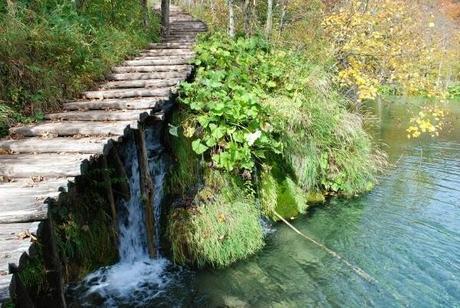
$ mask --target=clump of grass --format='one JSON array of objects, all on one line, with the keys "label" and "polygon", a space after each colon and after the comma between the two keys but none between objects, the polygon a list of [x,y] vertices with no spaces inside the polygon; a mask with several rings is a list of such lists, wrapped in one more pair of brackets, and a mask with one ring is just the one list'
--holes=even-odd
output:
[{"label": "clump of grass", "polygon": [[283,156],[292,167],[299,185],[307,192],[314,192],[321,191],[335,194],[352,195],[369,190],[376,183],[376,175],[382,168],[385,162],[385,156],[377,150],[370,137],[363,129],[362,116],[347,110],[349,103],[335,88],[324,68],[313,63],[299,55],[293,53],[287,57],[285,65],[289,70],[285,83],[296,90],[294,94],[288,94],[278,91],[264,102],[270,107],[278,128],[281,132],[285,146]]},{"label": "clump of grass", "polygon": [[81,91],[92,86],[96,80],[103,78],[109,68],[151,41],[157,40],[159,30],[157,18],[151,14],[148,28],[144,28],[141,2],[136,0],[120,1],[106,1],[102,0],[86,1],[82,7],[78,6],[79,1],[63,0],[45,0],[43,1],[10,1],[10,7],[0,7],[0,134],[5,135],[8,127],[16,122],[28,122],[42,119],[43,113],[60,109],[61,103],[66,99],[78,96]]},{"label": "clump of grass", "polygon": [[190,205],[185,208],[178,208],[173,210],[168,221],[168,236],[172,244],[172,252],[174,261],[180,264],[190,263],[200,267],[206,266],[221,267],[226,266],[238,260],[243,259],[259,250],[264,245],[262,228],[260,224],[260,215],[255,205],[254,199],[242,188],[239,180],[214,170],[210,171],[205,177],[205,184],[199,191]]}]

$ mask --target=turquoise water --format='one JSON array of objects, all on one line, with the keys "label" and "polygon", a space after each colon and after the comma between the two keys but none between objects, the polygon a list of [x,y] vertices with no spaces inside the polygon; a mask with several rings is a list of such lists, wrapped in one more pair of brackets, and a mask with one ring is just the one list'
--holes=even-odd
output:
[{"label": "turquoise water", "polygon": [[380,179],[380,183],[372,192],[354,199],[335,199],[293,222],[298,229],[328,246],[353,264],[361,268],[376,280],[374,284],[363,279],[338,260],[296,234],[284,225],[275,225],[276,231],[268,235],[268,243],[262,252],[250,259],[224,270],[194,273],[182,283],[188,292],[181,291],[183,298],[175,303],[182,306],[243,307],[304,307],[308,306],[327,307],[345,306],[350,307],[374,306],[381,307],[460,307],[460,109],[458,104],[450,107],[449,124],[442,136],[436,139],[426,138],[414,141],[406,138],[405,130],[409,116],[407,104],[395,104],[390,107],[373,109],[377,125],[371,129],[376,139],[386,144],[385,148],[394,166]]}]

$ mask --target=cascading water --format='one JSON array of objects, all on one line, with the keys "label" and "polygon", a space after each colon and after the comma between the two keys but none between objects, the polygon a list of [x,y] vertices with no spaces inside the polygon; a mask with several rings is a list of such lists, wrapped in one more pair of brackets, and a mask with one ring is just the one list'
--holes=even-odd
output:
[{"label": "cascading water", "polygon": [[145,136],[149,162],[149,170],[153,180],[155,189],[153,205],[155,220],[155,240],[158,253],[157,258],[153,259],[149,257],[147,249],[147,239],[140,181],[138,149],[133,137],[129,138],[122,150],[121,156],[129,179],[130,194],[131,198],[127,201],[120,201],[118,205],[119,263],[112,266],[102,268],[88,275],[78,286],[70,288],[69,293],[70,301],[75,301],[84,307],[93,306],[116,307],[128,305],[131,307],[148,305],[163,292],[171,280],[174,270],[171,271],[169,260],[160,257],[159,249],[160,245],[160,227],[161,205],[163,198],[163,187],[166,170],[166,160],[162,152],[163,148],[160,142],[160,129],[153,128],[146,130]]}]

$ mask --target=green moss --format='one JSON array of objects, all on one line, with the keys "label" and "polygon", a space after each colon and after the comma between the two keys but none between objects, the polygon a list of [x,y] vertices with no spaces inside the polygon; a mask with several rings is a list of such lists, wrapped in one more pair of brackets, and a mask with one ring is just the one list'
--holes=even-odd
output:
[{"label": "green moss", "polygon": [[278,191],[277,204],[275,210],[278,214],[285,218],[292,218],[304,213],[308,207],[304,192],[302,190],[291,178],[287,177],[283,182],[278,185]]},{"label": "green moss", "polygon": [[324,203],[326,200],[324,194],[320,192],[310,191],[312,192],[308,192],[306,197],[307,199],[307,203],[309,204],[313,204]]},{"label": "green moss", "polygon": [[169,174],[167,179],[168,183],[168,192],[173,195],[183,195],[189,193],[191,189],[197,185],[201,177],[200,170],[200,163],[199,158],[192,149],[191,140],[184,136],[184,131],[188,126],[188,113],[183,110],[178,110],[173,113],[171,120],[171,132],[168,136],[169,145],[173,153],[175,161],[174,167]]},{"label": "green moss", "polygon": [[37,255],[29,259],[22,270],[18,273],[19,277],[27,290],[30,290],[31,294],[29,295],[35,298],[44,291],[46,290],[47,286],[46,274],[45,267],[41,251],[41,247],[38,243],[36,244],[37,250]]},{"label": "green moss", "polygon": [[77,182],[71,186],[68,193],[61,194],[59,201],[51,205],[50,209],[54,223],[54,231],[59,254],[65,268],[65,280],[69,282],[81,279],[85,275],[101,266],[105,266],[115,263],[118,258],[116,239],[116,232],[114,228],[111,213],[111,208],[106,196],[106,185],[112,184],[104,182],[104,170],[95,162],[84,176],[77,178]]},{"label": "green moss", "polygon": [[295,217],[305,212],[308,207],[305,193],[303,191],[292,179],[292,178],[281,172],[280,168],[275,165],[275,167],[270,167],[264,166],[261,174],[260,189],[260,201],[262,212],[268,217],[275,221],[279,220],[274,214],[275,211],[284,218],[290,218]]},{"label": "green moss", "polygon": [[260,215],[255,205],[255,200],[241,186],[238,179],[232,177],[227,174],[223,174],[213,170],[205,176],[205,185],[196,195],[191,205],[186,208],[178,208],[173,210],[168,221],[168,236],[172,244],[173,261],[180,264],[190,263],[201,267],[205,266],[222,267],[252,255],[263,246],[263,234],[260,222]]}]

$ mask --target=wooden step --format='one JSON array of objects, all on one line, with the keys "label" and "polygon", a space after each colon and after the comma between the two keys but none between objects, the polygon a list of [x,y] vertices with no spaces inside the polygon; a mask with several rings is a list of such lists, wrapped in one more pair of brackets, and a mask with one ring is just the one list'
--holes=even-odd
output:
[{"label": "wooden step", "polygon": [[83,93],[84,98],[91,99],[99,99],[122,98],[145,97],[160,97],[169,96],[175,88],[173,87],[167,87],[163,88],[154,88],[150,89],[142,88],[113,89],[102,90],[98,91],[89,91]]},{"label": "wooden step", "polygon": [[33,125],[11,128],[10,133],[25,137],[42,136],[76,136],[74,135],[83,136],[122,136],[128,127],[136,129],[139,122],[135,121],[126,121],[104,122],[75,122],[67,121],[65,122],[45,122],[37,125]]},{"label": "wooden step", "polygon": [[79,111],[70,111],[59,113],[49,114],[44,117],[49,120],[72,121],[137,121],[142,120],[146,118],[151,115],[159,120],[163,120],[163,113],[153,113],[151,109],[146,109],[142,110],[110,111],[101,110]]},{"label": "wooden step", "polygon": [[175,28],[171,28],[170,33],[170,35],[179,35],[184,34],[197,35],[199,34],[207,31],[207,28],[203,26],[204,27],[198,27],[194,29],[177,27]]},{"label": "wooden step", "polygon": [[32,240],[32,238],[26,235],[28,234],[36,235],[38,228],[39,222],[30,222],[26,223],[6,224],[0,224],[0,273],[4,275],[9,272],[9,265],[10,263],[17,266],[21,256],[25,253],[28,253]]},{"label": "wooden step", "polygon": [[90,158],[91,154],[17,154],[13,155],[0,155],[0,176],[12,178],[46,177],[74,177],[81,174],[80,166],[83,161]]},{"label": "wooden step", "polygon": [[9,291],[9,287],[11,282],[12,276],[12,275],[4,273],[0,273],[0,304],[4,303],[6,301],[10,298]]},{"label": "wooden step", "polygon": [[109,80],[119,81],[122,80],[141,80],[154,79],[175,78],[179,78],[186,79],[191,72],[192,66],[188,70],[182,71],[163,72],[141,73],[115,73],[111,74],[106,78]]},{"label": "wooden step", "polygon": [[180,49],[191,50],[191,49],[193,45],[189,43],[188,44],[180,43],[151,43],[150,45],[149,43],[149,48],[154,49]]},{"label": "wooden step", "polygon": [[6,152],[13,153],[82,153],[93,154],[102,153],[106,144],[111,138],[96,137],[88,138],[75,138],[67,137],[49,138],[31,137],[17,140],[8,140],[0,141],[0,149]]},{"label": "wooden step", "polygon": [[177,49],[172,48],[168,49],[156,49],[148,50],[141,52],[140,56],[168,56],[183,57],[194,56],[194,52],[192,50],[184,49]]},{"label": "wooden step", "polygon": [[199,29],[207,29],[207,28],[206,24],[200,21],[176,21],[170,24],[170,30],[173,31],[178,30],[189,31]]},{"label": "wooden step", "polygon": [[61,190],[67,191],[67,184],[70,179],[64,178],[47,178],[37,182],[30,179],[21,179],[15,182],[5,183],[0,183],[0,200],[3,200],[0,204],[0,223],[16,223],[43,220],[47,218],[47,205],[45,201],[49,198],[56,199],[59,195]]},{"label": "wooden step", "polygon": [[178,78],[174,79],[156,79],[138,80],[116,81],[110,81],[103,84],[103,89],[113,89],[136,88],[147,88],[170,87],[174,87],[178,85],[181,79]]},{"label": "wooden step", "polygon": [[132,73],[136,72],[141,73],[150,73],[179,71],[183,72],[191,69],[191,66],[187,64],[182,64],[184,65],[167,65],[145,66],[121,66],[115,67],[111,70],[115,73]]},{"label": "wooden step", "polygon": [[145,53],[140,56],[136,57],[135,57],[131,60],[163,60],[165,59],[170,60],[185,61],[185,63],[190,63],[194,56],[194,54],[192,53],[183,54],[178,56],[172,55],[162,55]]},{"label": "wooden step", "polygon": [[182,43],[184,44],[196,42],[194,38],[187,39],[189,38],[181,38],[167,37],[162,39],[161,42],[168,43]]},{"label": "wooden step", "polygon": [[177,57],[173,59],[171,58],[157,59],[147,59],[129,60],[124,62],[122,66],[163,66],[176,65],[180,65],[189,64],[190,60],[183,58],[177,58]]},{"label": "wooden step", "polygon": [[165,97],[138,98],[120,99],[89,100],[70,102],[64,104],[64,110],[105,110],[109,109],[114,110],[125,110],[148,109],[158,109],[164,102],[169,100],[169,98],[165,96]]}]

